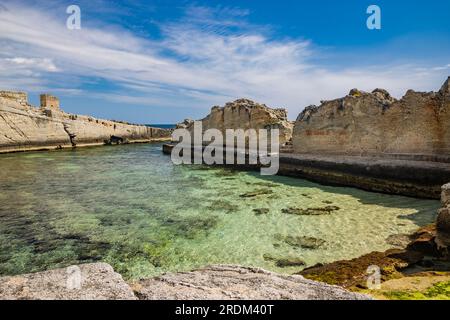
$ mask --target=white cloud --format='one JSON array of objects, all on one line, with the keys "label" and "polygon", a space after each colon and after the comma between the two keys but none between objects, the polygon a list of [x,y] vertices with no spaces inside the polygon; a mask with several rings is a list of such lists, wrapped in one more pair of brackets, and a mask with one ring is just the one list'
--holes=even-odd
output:
[{"label": "white cloud", "polygon": [[[380,86],[386,88],[399,97],[408,88],[424,90],[437,89],[442,81],[446,70],[429,67],[422,70],[413,65],[401,65],[397,66],[381,65],[346,68],[331,68],[313,62],[315,56],[320,55],[320,48],[315,48],[311,41],[291,39],[274,40],[264,28],[249,25],[244,19],[249,12],[241,9],[194,7],[188,7],[186,17],[178,21],[160,25],[163,36],[162,40],[143,39],[117,26],[96,27],[93,21],[83,21],[83,29],[76,31],[65,29],[64,14],[57,17],[38,8],[28,7],[9,2],[6,10],[0,10],[0,44],[4,44],[0,50],[0,87],[12,83],[25,89],[57,86],[59,90],[71,90],[81,84],[85,77],[94,77],[114,83],[119,89],[114,95],[95,91],[96,96],[118,102],[169,107],[173,106],[200,107],[207,111],[211,105],[222,104],[235,98],[246,97],[274,106],[287,107],[290,112],[290,118],[295,118],[305,105],[341,96],[355,86],[367,91]],[[52,83],[50,75],[57,77]]]},{"label": "white cloud", "polygon": [[49,72],[54,72],[58,71],[57,67],[54,64],[51,59],[45,58],[30,58],[17,57],[13,58],[5,58],[0,61],[0,67],[8,65],[12,66],[16,68],[24,68],[32,70],[37,70]]}]

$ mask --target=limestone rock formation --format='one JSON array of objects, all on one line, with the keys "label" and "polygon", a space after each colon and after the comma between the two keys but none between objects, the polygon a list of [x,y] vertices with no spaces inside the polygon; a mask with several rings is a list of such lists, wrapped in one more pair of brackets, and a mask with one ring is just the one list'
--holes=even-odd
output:
[{"label": "limestone rock formation", "polygon": [[[203,130],[212,129],[212,128],[220,130],[225,135],[225,129],[231,129],[279,129],[280,131],[280,145],[284,144],[292,138],[293,123],[287,120],[287,113],[285,109],[272,109],[263,104],[259,104],[247,99],[240,99],[233,102],[226,103],[224,107],[214,106],[208,116],[201,120],[202,122]],[[192,124],[188,127],[192,130]]]},{"label": "limestone rock formation", "polygon": [[443,186],[442,189],[441,201],[443,206],[438,212],[438,215],[436,223],[437,228],[438,232],[436,241],[439,247],[448,249],[450,246],[450,183]]},{"label": "limestone rock formation", "polygon": [[392,98],[386,90],[376,89],[371,93],[360,91],[354,88],[346,97],[324,102],[319,106],[309,106],[298,117],[294,127],[293,140],[294,152],[302,154],[353,155],[367,155],[386,156],[398,154],[416,156],[434,156],[441,157],[450,154],[450,87],[448,79],[439,92],[422,93],[410,90],[399,100]]},{"label": "limestone rock formation", "polygon": [[55,101],[48,102],[48,95],[41,108],[37,108],[29,104],[25,93],[19,92],[0,91],[0,152],[21,151],[39,149],[53,149],[57,147],[76,146],[95,144],[101,144],[113,136],[120,137],[130,142],[145,141],[156,139],[170,139],[171,130],[160,129],[114,121],[96,119],[91,117],[69,114],[59,110],[59,104],[55,105]]},{"label": "limestone rock formation", "polygon": [[188,118],[184,120],[182,121],[184,122],[179,123],[176,125],[176,129],[185,129],[189,127],[193,124],[194,120]]},{"label": "limestone rock formation", "polygon": [[[119,274],[115,273],[112,267],[105,263],[93,263],[29,274],[14,276],[0,277],[0,300],[110,300],[120,300],[187,299],[191,300],[216,299],[245,299],[290,299],[333,300],[368,300],[370,296],[349,292],[343,288],[309,280],[297,275],[293,276],[282,275],[256,268],[249,268],[233,265],[222,265],[212,266],[190,272],[167,274],[154,278],[141,280],[128,285]],[[81,282],[73,282],[74,272],[79,270]]]},{"label": "limestone rock formation", "polygon": [[221,299],[228,300],[232,299],[257,300],[293,299],[300,300],[359,300],[370,299],[368,296],[347,291],[339,287],[309,280],[297,275],[291,276],[277,274],[257,268],[248,268],[232,265],[218,265],[204,268],[190,272],[164,275],[153,279],[141,280],[132,286],[138,298],[143,300],[168,299],[186,299],[199,300],[210,299],[214,300]]},{"label": "limestone rock formation", "polygon": [[[74,269],[69,268],[65,268],[24,275],[0,278],[0,300],[7,300],[81,300],[135,300],[136,298],[128,284],[123,280],[122,276],[114,272],[113,268],[109,265],[105,263],[82,264]],[[79,277],[75,272],[81,271],[80,277],[81,281],[79,285],[72,282],[73,277]]]}]

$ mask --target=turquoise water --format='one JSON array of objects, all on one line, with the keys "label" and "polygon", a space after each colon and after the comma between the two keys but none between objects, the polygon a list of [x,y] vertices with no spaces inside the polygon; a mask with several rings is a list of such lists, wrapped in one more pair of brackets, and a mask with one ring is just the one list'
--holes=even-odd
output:
[{"label": "turquoise water", "polygon": [[280,261],[302,261],[308,266],[318,263],[356,257],[374,250],[385,250],[394,246],[388,240],[391,235],[409,233],[434,220],[439,202],[372,193],[350,188],[323,186],[303,180],[284,177],[263,177],[258,174],[195,166],[173,166],[169,157],[161,154],[161,144],[85,148],[64,151],[0,155],[0,274],[17,274],[87,262],[106,261],[127,278],[133,279],[157,275],[169,271],[183,271],[215,263],[230,263],[261,267],[278,272],[291,273],[301,270],[305,266],[284,264]]}]

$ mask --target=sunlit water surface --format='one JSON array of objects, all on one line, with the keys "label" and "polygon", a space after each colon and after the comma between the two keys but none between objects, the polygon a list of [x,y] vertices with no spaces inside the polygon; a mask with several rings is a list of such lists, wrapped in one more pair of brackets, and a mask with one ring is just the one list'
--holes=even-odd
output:
[{"label": "sunlit water surface", "polygon": [[[169,271],[183,271],[211,264],[228,263],[260,267],[278,272],[291,273],[302,270],[303,266],[279,266],[277,259],[303,260],[307,266],[322,262],[353,258],[372,251],[392,248],[392,235],[411,233],[420,226],[433,222],[438,205],[437,201],[424,200],[366,192],[351,188],[322,186],[305,180],[283,177],[263,177],[258,174],[197,166],[173,166],[169,157],[161,154],[161,144],[82,148],[78,150],[0,155],[0,274],[17,274],[96,261],[106,261],[126,278],[133,279],[157,275]],[[287,208],[322,208],[328,206],[336,207],[329,214],[300,215],[285,213]],[[316,239],[318,246],[307,248],[295,242],[296,237],[310,237]],[[260,215],[253,209],[263,209]]]}]

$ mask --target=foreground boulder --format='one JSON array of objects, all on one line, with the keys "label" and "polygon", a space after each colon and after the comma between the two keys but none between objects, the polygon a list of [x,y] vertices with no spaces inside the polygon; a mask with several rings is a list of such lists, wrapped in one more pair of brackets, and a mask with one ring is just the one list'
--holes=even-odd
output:
[{"label": "foreground boulder", "polygon": [[[109,265],[105,263],[94,263],[81,265],[77,267],[71,267],[24,275],[5,277],[0,278],[0,299],[7,300],[15,300],[19,299],[34,300],[132,300],[136,299],[131,289],[120,274],[114,272],[113,268]],[[77,282],[79,278],[82,282]]]},{"label": "foreground boulder", "polygon": [[290,299],[303,300],[353,300],[370,299],[368,296],[347,291],[339,287],[308,280],[299,275],[294,276],[282,275],[256,268],[249,268],[231,265],[217,265],[184,273],[168,274],[152,279],[142,280],[134,284],[133,288],[139,299],[147,300],[186,299],[200,300],[209,299],[242,299],[247,300],[251,299],[262,300]]}]

